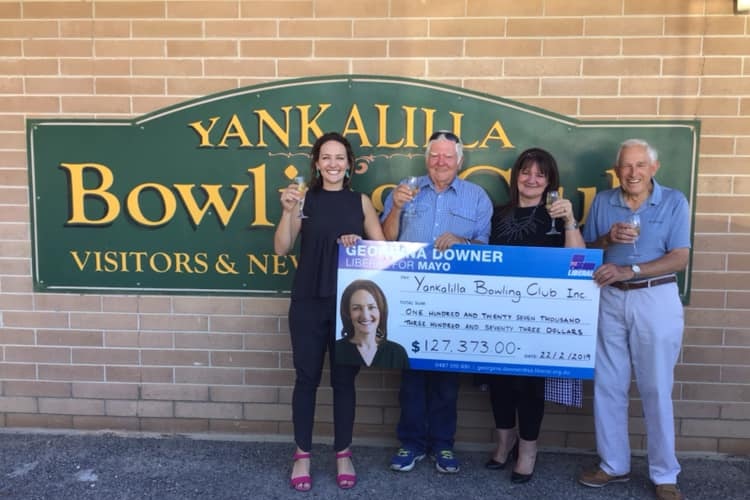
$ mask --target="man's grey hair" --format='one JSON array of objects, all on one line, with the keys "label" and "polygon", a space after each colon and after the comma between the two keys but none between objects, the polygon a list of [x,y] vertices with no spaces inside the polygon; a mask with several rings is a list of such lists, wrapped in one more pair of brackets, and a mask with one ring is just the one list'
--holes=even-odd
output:
[{"label": "man's grey hair", "polygon": [[625,141],[620,144],[618,151],[615,165],[619,167],[621,154],[624,148],[635,146],[640,146],[645,148],[650,161],[653,165],[658,159],[658,152],[645,140],[636,138],[632,138]]},{"label": "man's grey hair", "polygon": [[457,160],[460,162],[463,156],[463,146],[461,141],[457,142],[449,137],[441,131],[436,133],[436,137],[428,143],[427,147],[425,151],[425,158],[428,158],[431,150],[432,144],[436,141],[440,140],[444,140],[455,143],[455,145]]}]

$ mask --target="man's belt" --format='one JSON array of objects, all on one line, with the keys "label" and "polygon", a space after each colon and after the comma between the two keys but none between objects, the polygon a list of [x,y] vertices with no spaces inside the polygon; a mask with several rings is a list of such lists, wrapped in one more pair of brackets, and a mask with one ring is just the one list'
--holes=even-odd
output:
[{"label": "man's belt", "polygon": [[609,285],[611,286],[624,291],[648,288],[670,283],[673,283],[677,281],[676,275],[669,276],[634,282],[615,282]]}]

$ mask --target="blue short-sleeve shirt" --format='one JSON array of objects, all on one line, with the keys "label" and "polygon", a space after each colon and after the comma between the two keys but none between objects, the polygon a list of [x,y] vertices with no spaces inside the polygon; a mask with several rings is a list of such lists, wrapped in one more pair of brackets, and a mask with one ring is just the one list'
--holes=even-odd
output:
[{"label": "blue short-sleeve shirt", "polygon": [[[635,261],[631,256],[633,252],[633,244],[610,244],[604,255],[604,263],[612,263],[618,265],[625,265],[656,260],[674,249],[690,247],[690,215],[687,200],[681,191],[662,186],[652,179],[653,191],[635,213],[639,214],[641,221],[641,232],[636,244],[640,255]],[[625,202],[620,187],[598,193],[592,203],[586,223],[583,229],[584,240],[588,243],[594,242],[609,231],[614,223],[624,221],[633,213]]]}]

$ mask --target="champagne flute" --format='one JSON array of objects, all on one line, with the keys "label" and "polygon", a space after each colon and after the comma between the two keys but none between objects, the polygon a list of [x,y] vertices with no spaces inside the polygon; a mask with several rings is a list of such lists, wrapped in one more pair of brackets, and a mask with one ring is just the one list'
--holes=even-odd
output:
[{"label": "champagne flute", "polygon": [[631,214],[627,221],[628,224],[634,229],[637,234],[633,241],[633,253],[629,256],[632,258],[636,258],[640,256],[637,247],[636,243],[639,237],[641,230],[641,222],[640,218],[638,214]]},{"label": "champagne flute", "polygon": [[297,185],[297,190],[302,196],[299,201],[299,211],[298,218],[302,219],[307,218],[303,211],[304,203],[305,199],[305,195],[308,188],[304,176],[298,176],[293,179]]},{"label": "champagne flute", "polygon": [[[553,203],[559,200],[559,192],[556,190],[548,190],[546,197],[546,202],[545,207],[549,213],[549,211]],[[562,234],[555,228],[555,218],[550,216],[551,218],[551,227],[549,231],[544,234],[551,235],[557,235]]]},{"label": "champagne flute", "polygon": [[[415,197],[419,191],[419,185],[418,187],[419,178],[415,176],[410,176],[403,179],[401,183],[406,185],[410,190],[413,198]],[[406,215],[412,216],[416,215],[416,209],[414,205],[414,199],[410,203],[406,211]]]}]

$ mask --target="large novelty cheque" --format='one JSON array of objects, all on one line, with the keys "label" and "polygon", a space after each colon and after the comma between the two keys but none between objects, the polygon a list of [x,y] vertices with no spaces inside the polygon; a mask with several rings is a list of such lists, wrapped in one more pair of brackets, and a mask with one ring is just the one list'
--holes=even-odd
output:
[{"label": "large novelty cheque", "polygon": [[[401,345],[407,351],[409,368],[415,369],[593,379],[599,302],[599,290],[592,277],[594,269],[602,263],[602,251],[593,249],[528,247],[482,245],[455,245],[443,252],[426,243],[362,241],[357,246],[339,247],[338,280],[338,310],[344,289],[355,280],[369,280],[383,290],[387,319],[387,340]],[[340,316],[336,331],[345,334]]]}]

